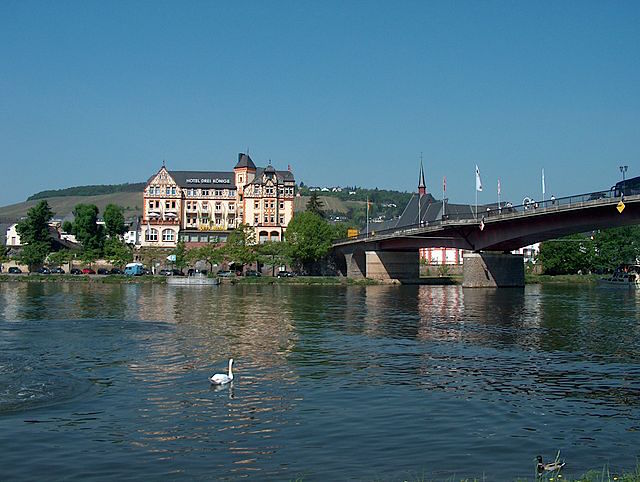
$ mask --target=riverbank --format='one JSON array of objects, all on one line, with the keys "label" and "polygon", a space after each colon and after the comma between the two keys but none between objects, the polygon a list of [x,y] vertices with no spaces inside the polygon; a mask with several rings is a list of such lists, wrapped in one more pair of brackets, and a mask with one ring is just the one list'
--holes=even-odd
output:
[{"label": "riverbank", "polygon": [[[156,275],[133,276],[115,275],[91,275],[51,274],[47,275],[37,274],[22,274],[16,275],[0,274],[0,282],[38,282],[109,283],[113,284],[122,283],[126,284],[139,283],[167,284],[167,277]],[[369,285],[390,284],[387,282],[370,279],[353,279],[340,276],[300,276],[289,278],[280,278],[268,276],[256,277],[241,277],[221,278],[222,283],[237,284],[286,284],[309,285]],[[596,284],[599,277],[598,275],[549,275],[527,274],[525,278],[525,284],[578,284],[583,285]],[[433,285],[461,285],[463,280],[461,276],[437,276],[423,277],[408,284]]]}]

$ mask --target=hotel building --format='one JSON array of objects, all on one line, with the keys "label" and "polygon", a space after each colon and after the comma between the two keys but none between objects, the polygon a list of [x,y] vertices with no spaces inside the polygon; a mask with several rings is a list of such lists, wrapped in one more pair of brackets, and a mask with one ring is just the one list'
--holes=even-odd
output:
[{"label": "hotel building", "polygon": [[255,231],[256,241],[262,243],[266,241],[281,241],[287,226],[293,216],[293,202],[295,194],[295,180],[290,170],[278,171],[270,164],[264,168],[258,168],[247,154],[240,153],[236,164],[232,172],[220,171],[169,171],[164,165],[148,182],[144,192],[141,246],[174,248],[180,239],[190,246],[195,246],[226,241],[229,232],[241,224],[250,225]]}]

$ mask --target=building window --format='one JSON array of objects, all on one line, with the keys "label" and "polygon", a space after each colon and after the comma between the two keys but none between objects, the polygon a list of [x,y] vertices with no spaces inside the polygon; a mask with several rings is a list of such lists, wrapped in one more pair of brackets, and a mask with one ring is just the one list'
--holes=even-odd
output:
[{"label": "building window", "polygon": [[279,222],[282,226],[285,222],[285,218],[282,214],[279,219]]},{"label": "building window", "polygon": [[170,201],[165,201],[165,209],[170,209]]},{"label": "building window", "polygon": [[279,205],[279,209],[282,210],[284,210],[284,201],[280,201]]},{"label": "building window", "polygon": [[219,197],[223,196],[222,195],[222,190],[215,190],[214,192],[214,196]]},{"label": "building window", "polygon": [[176,207],[176,201],[172,201],[171,204],[172,209],[175,209]]},{"label": "building window", "polygon": [[220,202],[216,202],[215,205],[215,209],[216,211],[220,211],[222,210],[222,206]]},{"label": "building window", "polygon": [[260,207],[260,202],[256,200],[255,202],[254,200],[254,209],[259,209]]},{"label": "building window", "polygon": [[238,182],[241,183],[243,182],[243,177],[241,174],[238,178]]},{"label": "building window", "polygon": [[203,202],[202,205],[202,210],[204,211],[208,211],[208,202]]},{"label": "building window", "polygon": [[155,228],[150,228],[146,230],[145,235],[145,240],[148,241],[157,241],[158,239],[158,232]]},{"label": "building window", "polygon": [[207,189],[203,189],[202,191],[202,195],[204,196],[208,196],[209,194],[209,190]]},{"label": "building window", "polygon": [[171,194],[174,195],[176,194],[176,187],[174,186],[172,187],[171,188]]},{"label": "building window", "polygon": [[166,187],[165,191],[166,193],[166,195],[170,195],[171,194],[171,190],[170,187]]},{"label": "building window", "polygon": [[274,214],[270,215],[270,222],[273,223],[274,223],[274,215],[272,215]]},{"label": "building window", "polygon": [[149,201],[148,205],[149,209],[153,209],[154,205],[154,201]]},{"label": "building window", "polygon": [[235,211],[235,205],[234,203],[230,203],[229,206],[229,211]]},{"label": "building window", "polygon": [[267,223],[268,221],[268,216],[266,213],[264,216],[264,222]]},{"label": "building window", "polygon": [[201,219],[201,223],[204,224],[208,224],[209,222],[209,217],[207,216],[203,216]]},{"label": "building window", "polygon": [[162,231],[162,238],[163,242],[170,242],[174,240],[174,231],[170,229],[166,229]]},{"label": "building window", "polygon": [[255,225],[259,224],[259,215],[256,214],[254,217],[254,223]]}]

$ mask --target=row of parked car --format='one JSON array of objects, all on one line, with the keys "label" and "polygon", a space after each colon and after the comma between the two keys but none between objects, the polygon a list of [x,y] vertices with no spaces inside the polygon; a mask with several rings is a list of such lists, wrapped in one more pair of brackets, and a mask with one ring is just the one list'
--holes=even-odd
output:
[{"label": "row of parked car", "polygon": [[[75,275],[86,274],[84,275],[93,274],[105,275],[114,274],[123,274],[122,270],[116,268],[110,269],[104,268],[100,268],[96,271],[90,268],[85,268],[81,269],[77,268],[72,268],[69,273]],[[42,274],[65,274],[66,272],[63,268],[59,267],[47,268],[49,267],[41,267],[36,270],[35,273]],[[10,274],[20,274],[24,272],[18,267],[9,267],[7,271]]]}]

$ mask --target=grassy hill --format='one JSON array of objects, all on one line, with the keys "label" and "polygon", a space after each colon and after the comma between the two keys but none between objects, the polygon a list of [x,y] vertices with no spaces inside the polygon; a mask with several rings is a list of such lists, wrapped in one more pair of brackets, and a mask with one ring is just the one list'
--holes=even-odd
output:
[{"label": "grassy hill", "polygon": [[[105,194],[89,196],[83,195],[67,195],[47,197],[42,197],[38,194],[36,199],[32,199],[21,203],[0,207],[0,222],[13,222],[26,215],[27,211],[45,198],[57,218],[63,218],[71,214],[75,206],[80,203],[95,204],[102,214],[107,204],[112,203],[124,207],[126,218],[142,215],[142,191],[138,192],[116,192]],[[366,209],[365,201],[344,201],[334,197],[319,196],[327,211],[343,215],[347,215],[350,211]],[[303,196],[294,199],[294,211],[300,212],[305,210],[308,197]]]}]

